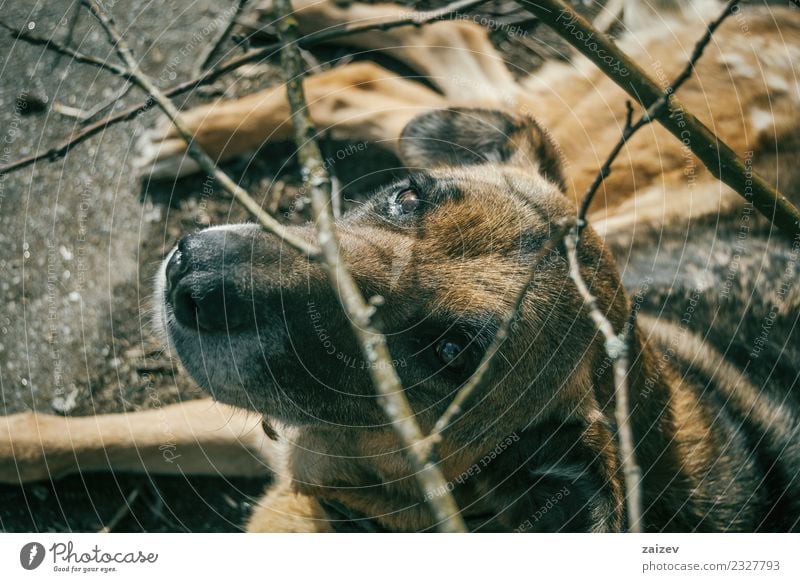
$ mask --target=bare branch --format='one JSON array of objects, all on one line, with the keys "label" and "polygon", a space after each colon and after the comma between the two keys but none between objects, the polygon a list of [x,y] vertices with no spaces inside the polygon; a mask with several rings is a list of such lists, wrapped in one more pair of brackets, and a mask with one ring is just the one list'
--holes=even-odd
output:
[{"label": "bare branch", "polygon": [[335,174],[330,174],[331,184],[331,200],[333,216],[337,219],[341,217],[342,213],[342,191],[340,182],[338,178]]},{"label": "bare branch", "polygon": [[111,533],[127,515],[131,512],[132,506],[140,494],[140,489],[137,487],[126,496],[123,504],[122,504],[111,518],[108,523],[101,527],[98,533]]},{"label": "bare branch", "polygon": [[81,63],[91,65],[127,79],[129,74],[124,68],[97,57],[80,52],[65,45],[61,44],[54,40],[35,35],[24,29],[16,29],[0,19],[0,27],[5,29],[12,33],[16,40],[21,40],[29,44],[36,46],[44,46],[46,49],[61,55],[68,56],[74,60]]},{"label": "bare branch", "polygon": [[[674,135],[688,144],[689,148],[711,173],[753,204],[755,208],[775,225],[792,236],[800,235],[800,210],[762,177],[747,167],[731,148],[685,108],[675,96],[668,99],[668,114],[659,116],[658,121]],[[561,0],[520,0],[522,5],[539,18],[596,65],[611,79],[647,109],[662,98],[663,92],[647,73],[603,34]],[[592,43],[580,42],[579,38],[592,38]]]},{"label": "bare branch", "polygon": [[686,80],[688,80],[694,71],[696,65],[710,41],[713,35],[722,23],[732,14],[735,7],[739,4],[739,0],[729,0],[723,10],[717,18],[709,24],[703,37],[697,42],[687,63],[682,71],[665,91],[663,96],[657,102],[652,105],[650,109],[655,109],[659,117],[667,112],[667,105],[671,95],[681,87]]},{"label": "bare branch", "polygon": [[[71,45],[74,34],[82,9],[79,3],[75,3],[72,7],[72,12],[67,27],[67,32],[62,43],[67,46]],[[52,72],[56,70],[61,60],[61,55],[57,55],[53,61],[50,70]]]},{"label": "bare branch", "polygon": [[577,249],[579,234],[577,225],[564,238],[570,277],[574,282],[593,321],[605,340],[605,349],[613,366],[615,393],[615,417],[620,445],[620,458],[625,482],[626,504],[629,532],[640,533],[642,509],[641,494],[641,471],[636,461],[634,440],[630,417],[630,408],[628,403],[629,339],[624,334],[618,335],[614,332],[613,326],[601,311],[596,298],[590,291],[581,275]]},{"label": "bare branch", "polygon": [[640,532],[642,511],[641,492],[641,471],[635,458],[635,446],[630,419],[627,376],[629,369],[630,350],[629,339],[625,333],[631,334],[632,324],[627,327],[624,334],[616,335],[612,325],[599,308],[597,300],[592,294],[581,275],[577,249],[580,241],[580,233],[586,222],[586,215],[596,191],[611,171],[612,164],[627,142],[638,130],[654,121],[659,120],[669,113],[674,94],[690,77],[697,63],[718,27],[731,13],[738,0],[730,0],[723,11],[708,27],[704,35],[696,44],[691,57],[682,71],[660,96],[650,105],[636,122],[632,122],[633,110],[630,100],[626,103],[627,109],[625,124],[619,140],[612,149],[597,175],[585,193],[578,212],[575,228],[564,238],[570,275],[575,284],[594,323],[605,339],[605,349],[613,367],[615,392],[615,415],[619,437],[621,463],[625,481],[626,499],[629,528],[630,532]]},{"label": "bare branch", "polygon": [[130,90],[133,86],[133,82],[127,81],[119,90],[104,101],[97,104],[90,110],[86,112],[84,117],[81,121],[81,124],[86,125],[99,114],[119,102]]},{"label": "bare branch", "polygon": [[[606,348],[614,364],[617,393],[617,420],[627,417],[627,385],[625,379],[627,372],[627,348],[619,349],[620,339],[614,333],[611,325],[598,309],[596,301],[581,278],[577,265],[577,246],[588,208],[598,188],[611,171],[611,166],[631,136],[643,127],[666,113],[671,96],[689,77],[716,29],[731,12],[732,7],[739,0],[732,0],[718,18],[710,24],[703,38],[698,42],[688,63],[672,84],[665,91],[662,97],[656,100],[634,124],[633,119],[633,107],[630,101],[626,102],[626,118],[622,134],[583,197],[579,210],[574,234],[568,235],[565,240],[570,266],[570,273],[590,311],[590,315],[602,333],[607,337]],[[534,273],[536,263],[534,259],[534,266],[529,277],[517,295],[513,308],[503,320],[494,339],[471,378],[457,393],[444,413],[437,421],[429,437],[428,445],[432,450],[441,441],[443,433],[463,411],[466,403],[473,393],[481,391],[484,387],[499,349],[507,337],[512,323],[517,316]],[[632,523],[638,523],[641,512],[640,506],[639,479],[632,478],[629,484],[626,477],[627,486],[635,488],[629,497],[635,507],[629,509]],[[632,438],[620,436],[623,457],[630,459],[626,475],[638,473],[632,446]],[[541,253],[549,252],[553,241],[560,241],[566,231],[562,228]]]},{"label": "bare branch", "polygon": [[629,99],[626,103],[626,118],[622,133],[620,138],[611,151],[584,195],[578,212],[577,227],[580,229],[584,226],[586,214],[597,190],[604,180],[611,172],[611,166],[631,136],[636,131],[632,123],[633,107]]},{"label": "bare branch", "polygon": [[507,338],[519,313],[541,258],[546,256],[563,237],[569,225],[557,225],[548,242],[542,247],[534,258],[528,276],[523,285],[518,291],[510,310],[503,318],[492,342],[484,354],[478,366],[470,378],[458,391],[445,411],[436,422],[429,436],[428,445],[431,451],[441,442],[443,434],[465,410],[467,403],[474,393],[479,393],[485,388],[496,360],[498,351]]},{"label": "bare branch", "polygon": [[120,89],[109,97],[97,104],[88,111],[65,105],[56,101],[53,102],[51,109],[59,114],[77,119],[80,124],[85,126],[90,123],[93,118],[103,111],[113,106],[133,87],[133,83],[126,81]]},{"label": "bare branch", "polygon": [[193,141],[191,132],[185,125],[177,108],[140,68],[126,43],[117,29],[111,16],[107,14],[96,0],[82,0],[98,21],[106,33],[107,37],[126,66],[126,76],[154,99],[158,105],[170,119],[181,136],[187,143],[188,153],[208,175],[213,175],[223,189],[230,194],[254,216],[264,228],[274,233],[288,244],[310,257],[318,255],[318,249],[311,243],[287,231],[285,227],[263,210],[247,192],[233,181],[228,175],[218,168],[212,159]]},{"label": "bare branch", "polygon": [[200,55],[194,69],[194,76],[198,75],[207,68],[213,56],[229,36],[231,31],[235,25],[245,6],[249,0],[237,0],[237,4],[233,14],[229,18],[225,26],[220,28],[218,33],[213,42],[206,44]]},{"label": "bare branch", "polygon": [[323,262],[327,270],[332,288],[337,294],[352,324],[352,328],[368,366],[373,383],[379,395],[379,402],[404,447],[408,459],[435,519],[439,530],[449,532],[465,532],[466,528],[458,507],[448,489],[446,480],[437,465],[429,459],[425,438],[416,420],[392,361],[385,337],[371,322],[375,307],[366,302],[342,258],[330,205],[331,183],[324,166],[321,153],[315,139],[315,129],[310,119],[302,86],[303,62],[290,0],[275,0],[275,6],[282,17],[277,27],[283,42],[282,63],[287,75],[286,86],[292,117],[296,145],[304,182],[311,189],[312,213],[316,224]]},{"label": "bare branch", "polygon": [[633,109],[630,101],[626,102],[627,111],[625,124],[620,138],[611,151],[605,162],[584,195],[578,214],[577,224],[579,229],[583,227],[588,209],[599,186],[611,172],[611,166],[627,142],[637,131],[668,113],[670,100],[675,92],[691,77],[697,63],[716,30],[731,13],[734,7],[738,4],[740,0],[730,0],[719,16],[709,24],[704,35],[696,44],[689,60],[681,72],[657,100],[650,105],[636,122],[632,122]]},{"label": "bare branch", "polygon": [[[460,0],[435,10],[415,12],[412,16],[354,25],[345,24],[307,35],[297,41],[300,48],[308,48],[344,37],[375,30],[387,30],[408,25],[419,26],[446,18],[484,3],[489,0]],[[148,99],[98,121],[73,134],[47,150],[27,156],[13,162],[0,166],[0,175],[19,170],[42,160],[53,161],[62,157],[72,148],[111,126],[131,119],[149,110],[154,104],[151,98]],[[207,70],[200,75],[184,82],[163,90],[163,95],[170,98],[214,82],[224,75],[252,62],[270,59],[280,50],[282,45],[278,42],[258,49],[254,49]],[[49,50],[55,50],[48,41],[42,44]],[[20,37],[21,40],[29,41],[28,37]],[[19,30],[9,27],[16,34]],[[32,44],[40,44],[37,40]]]}]

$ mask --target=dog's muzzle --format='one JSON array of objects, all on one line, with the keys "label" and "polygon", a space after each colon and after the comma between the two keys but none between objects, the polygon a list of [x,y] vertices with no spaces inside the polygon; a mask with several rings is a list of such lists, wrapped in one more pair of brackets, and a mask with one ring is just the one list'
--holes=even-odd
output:
[{"label": "dog's muzzle", "polygon": [[246,284],[253,242],[252,238],[227,229],[212,229],[186,236],[182,239],[167,262],[164,273],[165,299],[178,323],[187,328],[206,333],[228,333],[242,331],[255,326],[253,288],[248,289]]}]

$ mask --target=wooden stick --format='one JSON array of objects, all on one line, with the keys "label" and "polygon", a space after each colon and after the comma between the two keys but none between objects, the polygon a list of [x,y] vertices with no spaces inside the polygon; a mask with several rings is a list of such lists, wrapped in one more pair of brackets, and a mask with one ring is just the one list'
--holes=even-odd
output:
[{"label": "wooden stick", "polygon": [[466,528],[458,507],[448,489],[446,480],[437,465],[429,460],[428,450],[424,442],[425,437],[415,419],[415,414],[406,397],[400,380],[394,367],[385,337],[371,322],[375,307],[366,302],[342,258],[330,205],[331,183],[323,163],[321,152],[314,138],[316,131],[310,119],[302,85],[303,63],[298,44],[297,26],[290,0],[275,0],[276,9],[282,15],[278,28],[284,47],[282,51],[282,63],[287,76],[286,84],[299,160],[304,180],[311,192],[312,212],[316,225],[322,256],[331,284],[351,322],[353,331],[359,343],[382,407],[405,450],[406,455],[437,523],[440,532],[465,532]]},{"label": "wooden stick", "polygon": [[185,125],[177,108],[140,68],[126,43],[117,29],[111,16],[107,14],[96,0],[82,0],[101,25],[111,43],[127,68],[126,76],[154,99],[158,105],[170,119],[181,136],[187,143],[187,152],[207,174],[213,175],[223,189],[230,194],[256,218],[264,228],[274,233],[289,245],[310,257],[315,257],[319,252],[316,246],[290,232],[274,218],[264,211],[253,198],[224,172],[218,168],[212,159],[193,141],[191,132]]},{"label": "wooden stick", "polygon": [[668,113],[670,100],[676,91],[689,79],[705,49],[709,43],[714,33],[722,23],[731,13],[740,0],[730,0],[722,12],[714,21],[710,23],[704,35],[696,44],[689,60],[680,73],[655,102],[648,108],[636,122],[632,122],[633,109],[630,101],[626,102],[627,110],[625,124],[620,138],[613,148],[590,186],[584,195],[579,209],[577,225],[580,230],[583,226],[588,209],[598,188],[611,172],[611,166],[625,145],[636,132],[643,127],[659,119]]},{"label": "wooden stick", "polygon": [[[746,166],[733,150],[685,108],[677,98],[670,97],[667,114],[659,116],[658,121],[674,135],[686,143],[688,147],[715,177],[726,184],[749,201],[767,218],[780,229],[793,236],[800,236],[800,210],[763,178]],[[650,107],[662,97],[663,92],[658,86],[642,69],[603,34],[561,0],[521,0],[521,4],[540,19],[591,61],[632,97],[646,108]],[[580,42],[581,37],[593,42]]]},{"label": "wooden stick", "polygon": [[637,463],[628,400],[629,343],[627,338],[615,333],[612,325],[600,309],[596,297],[591,293],[580,272],[580,264],[577,252],[577,247],[579,240],[579,230],[577,224],[564,239],[570,277],[574,281],[592,320],[604,337],[604,347],[613,365],[615,394],[615,417],[620,445],[620,459],[625,482],[627,515],[629,532],[641,533],[642,502],[641,497],[641,470]]},{"label": "wooden stick", "polygon": [[33,34],[24,29],[16,29],[4,21],[0,20],[0,27],[5,29],[12,33],[14,40],[21,40],[29,44],[36,46],[43,46],[48,50],[64,56],[68,56],[75,61],[96,67],[126,79],[128,78],[128,71],[124,68],[94,56],[85,54],[60,43],[54,40]]},{"label": "wooden stick", "polygon": [[137,487],[126,497],[124,502],[110,519],[108,523],[102,526],[98,531],[98,533],[111,533],[126,516],[131,512],[133,503],[137,500],[141,490]]},{"label": "wooden stick", "polygon": [[464,411],[469,400],[474,393],[479,393],[485,388],[496,360],[498,351],[507,338],[514,322],[518,315],[535,274],[540,259],[546,256],[563,237],[570,225],[555,225],[555,230],[548,241],[539,251],[533,259],[530,271],[523,285],[518,291],[511,308],[501,322],[491,344],[487,349],[478,366],[470,378],[459,390],[445,411],[436,422],[428,437],[428,446],[431,451],[441,442],[443,434]]},{"label": "wooden stick", "polygon": [[[636,122],[632,122],[633,108],[630,101],[626,102],[627,110],[625,124],[620,138],[611,151],[584,195],[579,209],[575,228],[564,239],[571,278],[574,282],[594,323],[605,339],[605,348],[613,367],[615,392],[615,417],[618,428],[621,464],[625,481],[626,503],[629,531],[640,532],[642,512],[641,489],[641,470],[636,460],[634,439],[630,419],[627,376],[629,369],[630,347],[627,338],[616,334],[611,323],[601,311],[596,299],[591,293],[581,275],[577,249],[580,242],[581,229],[585,226],[588,209],[598,188],[610,173],[612,164],[627,142],[639,129],[667,115],[675,93],[691,76],[697,63],[716,30],[731,13],[738,0],[730,0],[723,11],[708,27],[702,38],[697,42],[689,60],[678,76],[646,110]],[[634,326],[630,325],[628,331]]]},{"label": "wooden stick", "polygon": [[[421,26],[434,21],[441,20],[489,1],[487,0],[458,0],[439,9],[416,12],[410,16],[355,25],[345,24],[307,35],[297,41],[301,48],[308,48],[348,36],[376,30],[387,30],[404,26]],[[19,170],[42,160],[52,161],[62,158],[72,148],[115,124],[133,119],[151,109],[155,102],[150,96],[145,100],[87,126],[47,150],[30,155],[4,165],[0,166],[0,175]],[[265,47],[251,50],[220,65],[212,67],[196,77],[162,91],[163,95],[170,98],[182,94],[213,82],[224,75],[252,62],[270,59],[281,49],[281,43],[274,43]],[[54,50],[52,43],[48,42],[43,45],[49,50]],[[27,37],[19,36],[20,40],[31,42]],[[20,31],[9,27],[16,35]],[[40,44],[37,40],[32,44]]]}]

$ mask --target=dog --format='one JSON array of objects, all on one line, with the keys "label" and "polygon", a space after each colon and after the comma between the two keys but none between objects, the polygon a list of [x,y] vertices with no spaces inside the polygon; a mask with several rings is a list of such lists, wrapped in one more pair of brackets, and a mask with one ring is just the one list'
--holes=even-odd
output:
[{"label": "dog", "polygon": [[[311,116],[337,139],[372,141],[395,151],[409,172],[336,222],[344,259],[365,296],[383,298],[374,309],[421,430],[427,432],[477,365],[521,289],[528,286],[509,338],[503,343],[488,386],[445,433],[438,450],[440,467],[470,531],[622,531],[628,522],[616,434],[612,369],[601,337],[569,275],[563,244],[552,243],[619,135],[626,112],[624,93],[582,58],[547,65],[532,78],[519,81],[508,70],[481,27],[462,18],[418,28],[405,27],[342,39],[360,49],[382,51],[424,76],[432,88],[367,61],[334,68],[304,81]],[[800,286],[797,281],[800,242],[776,233],[748,202],[716,181],[678,141],[654,123],[632,139],[599,193],[578,247],[581,273],[615,330],[630,330],[629,398],[637,461],[642,470],[643,526],[646,531],[795,531],[800,521],[800,451],[798,381],[800,370]],[[255,225],[225,225],[189,234],[166,256],[156,281],[157,320],[173,353],[212,398],[139,413],[80,419],[26,413],[5,417],[0,425],[0,478],[12,482],[109,467],[121,470],[275,476],[247,525],[248,531],[433,531],[437,524],[374,393],[368,370],[323,268]],[[789,7],[741,9],[722,26],[678,97],[735,149],[796,201],[800,176],[793,164],[800,109],[794,65],[800,52],[800,14]],[[290,114],[282,86],[235,101],[223,101],[184,113],[200,147],[220,159],[250,153],[267,141],[290,138]],[[665,87],[683,66],[706,22],[721,10],[716,3],[665,2],[657,15],[628,2],[622,49],[653,69]],[[338,24],[402,15],[402,6],[295,2],[304,34]],[[174,130],[165,124],[145,136],[142,165],[152,174],[172,177],[196,170]],[[165,424],[182,455],[168,463],[161,448]],[[289,227],[299,237],[316,240],[313,225]]]}]

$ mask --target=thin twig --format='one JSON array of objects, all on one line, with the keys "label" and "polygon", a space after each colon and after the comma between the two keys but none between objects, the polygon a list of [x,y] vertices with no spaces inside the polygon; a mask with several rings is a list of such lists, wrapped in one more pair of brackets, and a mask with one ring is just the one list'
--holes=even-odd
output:
[{"label": "thin twig", "polygon": [[86,116],[86,112],[81,109],[63,104],[57,101],[54,101],[51,106],[51,110],[61,115],[75,119],[79,120],[83,120]]},{"label": "thin twig", "polygon": [[578,213],[577,225],[579,229],[584,226],[586,214],[597,190],[604,180],[611,172],[611,166],[635,130],[632,123],[633,107],[631,101],[626,101],[626,115],[624,127],[620,138],[611,151],[584,195]]},{"label": "thin twig", "polygon": [[20,170],[42,160],[46,160],[50,162],[63,158],[73,147],[102,132],[109,127],[117,123],[130,120],[151,108],[154,102],[150,100],[104,118],[85,126],[84,128],[72,134],[67,138],[45,150],[19,159],[13,162],[0,166],[0,176]]},{"label": "thin twig", "polygon": [[[800,210],[772,185],[745,164],[731,148],[685,108],[677,98],[671,97],[668,101],[668,115],[660,115],[658,122],[684,143],[712,174],[754,205],[757,210],[775,225],[792,236],[800,235]],[[539,18],[598,67],[611,79],[647,109],[660,99],[664,93],[646,72],[603,34],[561,0],[519,0],[524,7]],[[592,39],[590,43],[580,39]]]},{"label": "thin twig", "polygon": [[81,125],[87,125],[93,118],[106,109],[117,103],[130,89],[134,85],[130,81],[126,81],[118,92],[114,93],[110,97],[94,106],[88,111],[62,104],[58,102],[54,102],[51,109],[59,114],[77,119]]},{"label": "thin twig", "polygon": [[36,46],[43,46],[47,49],[60,55],[69,56],[75,61],[102,69],[121,77],[128,78],[128,73],[124,68],[94,56],[83,53],[60,43],[54,40],[33,34],[24,29],[17,29],[0,19],[0,27],[10,31],[16,40],[21,40],[29,44]]},{"label": "thin twig", "polygon": [[466,528],[458,507],[448,489],[447,482],[438,466],[429,460],[428,450],[424,442],[425,436],[414,418],[415,414],[406,397],[400,380],[394,367],[385,336],[373,325],[372,318],[375,308],[365,300],[342,258],[330,205],[331,184],[324,166],[320,150],[314,138],[315,130],[310,119],[302,85],[303,63],[298,44],[297,26],[290,0],[275,0],[275,7],[282,18],[277,26],[284,45],[282,52],[282,64],[287,76],[286,86],[292,117],[297,153],[303,174],[303,181],[311,189],[312,213],[315,221],[324,264],[328,273],[332,288],[337,294],[352,324],[352,328],[367,362],[372,381],[379,395],[379,402],[405,449],[405,453],[440,531],[453,532],[465,532]]},{"label": "thin twig", "polygon": [[555,231],[547,242],[540,250],[532,261],[532,266],[524,283],[517,293],[511,308],[504,317],[500,324],[490,345],[485,352],[479,364],[467,382],[458,391],[445,411],[436,422],[428,437],[428,446],[431,451],[441,442],[443,433],[453,425],[455,420],[464,412],[467,403],[473,394],[481,392],[489,379],[499,350],[507,338],[515,320],[518,316],[525,297],[534,278],[541,258],[546,256],[563,237],[569,225],[555,225]]},{"label": "thin twig", "polygon": [[290,232],[274,218],[264,211],[256,201],[224,172],[218,168],[214,161],[193,140],[191,132],[184,123],[178,109],[139,67],[128,46],[117,29],[111,16],[107,14],[96,0],[82,0],[98,21],[118,54],[127,67],[127,77],[152,97],[172,122],[178,132],[187,144],[187,152],[208,175],[213,175],[223,189],[230,194],[256,218],[265,229],[269,230],[291,246],[310,257],[316,256],[319,252],[316,246],[304,239]]},{"label": "thin twig", "polygon": [[578,229],[582,228],[590,205],[598,188],[611,172],[613,163],[625,145],[637,131],[668,113],[670,101],[675,93],[691,76],[698,62],[716,30],[731,13],[740,0],[730,0],[719,16],[709,24],[704,35],[696,44],[690,58],[680,73],[657,100],[650,105],[636,122],[632,122],[633,109],[630,101],[626,102],[627,110],[625,124],[620,138],[614,147],[592,183],[584,194],[578,215]]},{"label": "thin twig", "polygon": [[[740,0],[729,0],[728,2],[718,17],[708,25],[704,36],[696,43],[692,53],[684,68],[681,72],[665,91],[661,98],[652,105],[650,109],[654,109],[658,112],[657,116],[661,116],[667,112],[668,101],[673,93],[688,80],[694,71],[697,63],[714,34],[719,27],[733,12]],[[652,115],[649,109],[648,114]]]},{"label": "thin twig", "polygon": [[605,350],[613,365],[615,396],[615,416],[620,446],[620,459],[625,482],[626,504],[629,532],[640,533],[642,509],[641,494],[641,470],[636,460],[635,449],[628,399],[629,343],[628,338],[616,334],[611,323],[600,310],[596,297],[591,293],[581,275],[577,249],[580,237],[577,225],[564,237],[564,242],[570,275],[580,294],[592,320],[603,336]]},{"label": "thin twig", "polygon": [[330,174],[331,188],[331,206],[333,215],[336,220],[342,216],[342,191],[341,184],[337,176],[333,173]]},{"label": "thin twig", "polygon": [[110,97],[94,106],[93,108],[86,112],[84,117],[81,121],[81,124],[86,125],[95,117],[100,113],[116,104],[121,99],[127,95],[127,94],[134,85],[130,81],[126,81],[119,91],[111,95]]},{"label": "thin twig", "polygon": [[[461,0],[434,10],[417,12],[410,16],[355,25],[345,24],[307,35],[297,41],[300,48],[308,48],[348,36],[376,30],[384,31],[403,26],[421,26],[434,21],[445,19],[452,15],[484,3],[489,0]],[[70,149],[115,124],[130,120],[151,109],[154,104],[153,99],[149,98],[117,113],[100,120],[73,134],[47,150],[30,155],[4,165],[0,166],[0,175],[19,170],[42,160],[53,161],[63,157]],[[224,75],[252,62],[270,59],[281,49],[281,43],[277,42],[261,48],[251,50],[222,64],[210,68],[197,77],[163,90],[163,95],[170,98],[214,82]],[[46,43],[45,48],[52,51],[51,44]],[[19,30],[10,28],[16,34]],[[20,37],[21,40],[30,41],[24,37]]]},{"label": "thin twig", "polygon": [[[69,22],[67,26],[67,32],[63,40],[63,44],[68,46],[72,43],[72,39],[78,22],[81,11],[81,7],[79,3],[75,3],[73,6],[72,14]],[[60,63],[61,57],[63,55],[57,55],[53,61],[50,70],[51,72],[55,71]]]},{"label": "thin twig", "polygon": [[97,533],[111,533],[123,519],[125,517],[129,514],[132,508],[132,504],[136,501],[140,493],[140,489],[136,487],[125,499],[125,501],[106,524]]},{"label": "thin twig", "polygon": [[600,309],[597,300],[592,294],[581,275],[577,249],[580,242],[581,229],[585,226],[588,209],[599,187],[611,172],[611,166],[629,139],[640,129],[666,115],[670,110],[670,103],[674,98],[674,94],[691,76],[697,63],[718,27],[731,13],[738,0],[730,0],[720,15],[709,25],[704,35],[697,43],[689,60],[681,72],[657,99],[653,101],[636,122],[632,122],[633,110],[631,102],[626,102],[626,119],[620,138],[611,151],[584,195],[578,213],[575,227],[564,239],[570,275],[575,284],[594,323],[605,339],[605,349],[613,367],[616,406],[615,415],[619,437],[621,463],[625,480],[626,504],[630,532],[640,532],[642,511],[641,494],[641,471],[635,458],[635,446],[630,418],[627,377],[629,369],[630,352],[627,334],[631,334],[632,325],[627,326],[623,334],[617,335],[611,323]]},{"label": "thin twig", "polygon": [[237,0],[236,8],[224,27],[220,28],[218,33],[213,42],[206,45],[197,60],[194,70],[194,76],[198,75],[207,68],[213,56],[229,36],[231,31],[235,25],[245,6],[249,0]]}]

